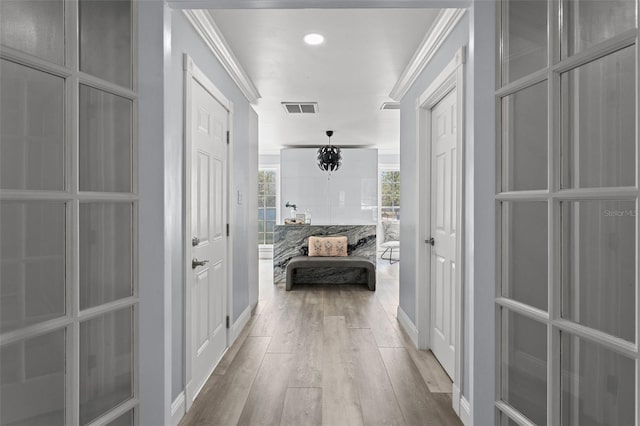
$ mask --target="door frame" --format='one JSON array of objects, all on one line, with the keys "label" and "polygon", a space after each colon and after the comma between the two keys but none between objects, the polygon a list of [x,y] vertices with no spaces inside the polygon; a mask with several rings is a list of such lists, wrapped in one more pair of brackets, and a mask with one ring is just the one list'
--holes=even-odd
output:
[{"label": "door frame", "polygon": [[[456,259],[458,266],[455,281],[455,302],[457,309],[454,328],[456,349],[455,354],[452,393],[452,403],[455,412],[461,416],[461,393],[463,374],[462,355],[464,351],[463,327],[464,313],[463,309],[464,305],[463,283],[465,274],[464,251],[465,212],[464,181],[465,177],[464,166],[464,142],[465,138],[464,119],[465,101],[464,90],[464,80],[466,47],[462,46],[455,54],[453,58],[443,69],[431,84],[419,97],[416,102],[419,171],[418,169],[418,244],[417,251],[419,259],[430,258],[430,249],[425,242],[431,235],[431,110],[452,90],[457,89],[457,156],[456,160],[457,204],[456,220],[458,229],[456,236]],[[416,262],[416,326],[418,333],[418,349],[429,349],[431,321],[431,266],[430,262]],[[468,411],[467,407],[462,411]]]},{"label": "door frame", "polygon": [[[184,257],[183,261],[184,309],[183,326],[184,342],[184,371],[185,383],[184,387],[185,405],[185,412],[188,411],[201,389],[193,389],[192,378],[192,358],[190,325],[192,318],[190,281],[192,271],[191,264],[192,254],[191,231],[191,204],[192,200],[191,181],[192,166],[190,153],[192,144],[190,123],[192,118],[191,103],[191,88],[190,83],[194,79],[204,86],[209,92],[228,112],[228,119],[227,128],[229,132],[229,142],[227,152],[227,222],[229,230],[233,230],[233,220],[236,206],[232,203],[231,189],[233,185],[233,155],[231,147],[233,132],[231,132],[233,120],[233,103],[215,86],[201,69],[196,66],[192,58],[185,52],[183,61],[184,75],[184,165],[183,208],[183,237]],[[233,240],[230,232],[227,241],[227,264],[225,273],[226,277],[227,311],[228,318],[233,318],[233,294],[232,290],[233,258]],[[228,348],[230,341],[230,327],[226,327],[226,347]],[[211,374],[216,366],[212,367]]]}]

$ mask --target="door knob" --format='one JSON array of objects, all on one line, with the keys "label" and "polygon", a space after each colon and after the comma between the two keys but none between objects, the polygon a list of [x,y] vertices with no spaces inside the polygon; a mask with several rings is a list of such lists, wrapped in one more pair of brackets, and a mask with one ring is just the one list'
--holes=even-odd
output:
[{"label": "door knob", "polygon": [[203,260],[201,261],[196,258],[192,260],[192,269],[194,269],[199,266],[203,266],[210,261],[208,260]]},{"label": "door knob", "polygon": [[433,237],[430,238],[426,240],[425,241],[426,244],[431,244],[429,245],[433,246],[435,245],[435,241]]},{"label": "door knob", "polygon": [[193,237],[192,240],[192,246],[197,246],[199,244],[200,240],[198,237]]}]

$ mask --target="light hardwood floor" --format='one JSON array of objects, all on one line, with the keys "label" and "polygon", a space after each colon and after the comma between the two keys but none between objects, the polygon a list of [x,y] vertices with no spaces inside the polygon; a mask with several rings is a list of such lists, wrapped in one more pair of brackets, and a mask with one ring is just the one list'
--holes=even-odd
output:
[{"label": "light hardwood floor", "polygon": [[273,285],[270,260],[260,260],[260,301],[252,318],[235,343],[226,353],[180,425],[325,425],[329,426],[386,425],[461,425],[451,406],[451,381],[430,351],[417,351],[395,318],[398,301],[398,265],[379,260],[377,292],[370,292],[365,285],[295,285],[292,291],[286,292],[283,285]]}]

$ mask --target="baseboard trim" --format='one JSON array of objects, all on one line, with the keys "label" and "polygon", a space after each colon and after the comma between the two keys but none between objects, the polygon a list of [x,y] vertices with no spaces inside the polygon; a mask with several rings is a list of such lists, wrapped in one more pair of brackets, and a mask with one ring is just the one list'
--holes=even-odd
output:
[{"label": "baseboard trim", "polygon": [[229,337],[228,348],[233,344],[240,334],[250,319],[252,314],[251,306],[247,306],[240,316],[238,318],[232,325],[229,332]]},{"label": "baseboard trim", "polygon": [[186,413],[186,400],[185,393],[183,390],[178,396],[171,405],[171,426],[177,426]]},{"label": "baseboard trim", "polygon": [[[186,384],[185,389],[176,399],[172,404],[171,409],[171,425],[176,426],[186,413],[187,407],[186,395],[194,395],[191,403],[195,400],[207,381],[208,379],[203,382],[201,387],[194,392],[190,392],[193,385],[191,380]],[[228,333],[228,341],[227,348],[221,355],[219,359],[215,362],[206,378],[209,378],[228,350],[238,337],[250,319],[252,314],[251,306],[247,306],[238,319],[231,326]]]},{"label": "baseboard trim", "polygon": [[397,311],[397,318],[400,324],[403,329],[408,335],[416,348],[418,348],[418,331],[415,325],[401,307],[402,306],[398,306]]},{"label": "baseboard trim", "polygon": [[459,387],[454,383],[452,385],[452,407],[455,413],[460,417],[460,403],[461,395]]},{"label": "baseboard trim", "polygon": [[469,401],[463,396],[460,399],[460,412],[459,416],[462,422],[465,426],[469,426],[472,424],[471,421],[471,410]]}]

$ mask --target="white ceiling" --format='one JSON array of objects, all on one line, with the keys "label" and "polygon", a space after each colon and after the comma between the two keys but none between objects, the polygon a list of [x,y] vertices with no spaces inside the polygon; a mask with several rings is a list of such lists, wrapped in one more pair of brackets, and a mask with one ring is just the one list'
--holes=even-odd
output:
[{"label": "white ceiling", "polygon": [[[380,111],[382,102],[391,101],[388,95],[432,25],[441,9],[373,9],[219,10],[210,13],[236,57],[262,95],[255,108],[259,115],[260,153],[273,153],[285,146],[316,146],[326,143],[325,129],[335,130],[332,143],[343,146],[351,145],[376,147],[383,152],[399,152],[399,110]],[[319,114],[315,115],[288,115],[280,104],[284,101],[318,101]],[[302,40],[303,36],[311,31],[325,35],[325,43],[319,46],[308,46]]]}]

